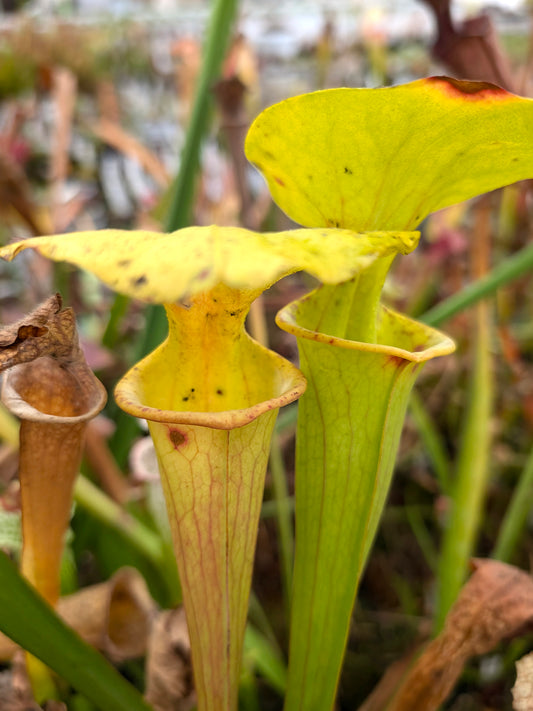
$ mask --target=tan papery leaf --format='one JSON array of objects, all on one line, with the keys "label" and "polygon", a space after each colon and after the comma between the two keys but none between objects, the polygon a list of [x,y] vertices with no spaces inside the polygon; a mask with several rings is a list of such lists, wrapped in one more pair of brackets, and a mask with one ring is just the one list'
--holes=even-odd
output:
[{"label": "tan papery leaf", "polygon": [[33,311],[17,322],[0,328],[0,371],[22,363],[26,363],[47,355],[63,358],[69,358],[74,355],[77,349],[77,338],[73,311],[69,309],[61,310],[62,300],[60,294],[55,294],[41,304]]},{"label": "tan papery leaf", "polygon": [[513,707],[514,711],[533,711],[533,652],[526,655],[516,662],[517,674],[516,683],[512,689],[513,701]]},{"label": "tan papery leaf", "polygon": [[156,711],[188,711],[196,705],[196,697],[192,685],[192,675],[190,653],[190,645],[184,609],[179,608],[174,610],[163,611],[157,619],[153,627],[149,642],[146,666],[146,698]]},{"label": "tan papery leaf", "polygon": [[[493,560],[474,559],[473,563],[474,573],[464,587],[448,616],[443,630],[440,635],[429,643],[399,684],[395,694],[386,675],[382,681],[388,683],[392,695],[386,705],[383,701],[382,708],[390,711],[436,711],[451,692],[469,658],[487,653],[503,640],[512,638],[524,632],[533,625],[533,577],[515,567]],[[380,683],[362,708],[366,711],[376,708],[368,702],[379,695]],[[516,707],[522,711],[533,706]]]}]

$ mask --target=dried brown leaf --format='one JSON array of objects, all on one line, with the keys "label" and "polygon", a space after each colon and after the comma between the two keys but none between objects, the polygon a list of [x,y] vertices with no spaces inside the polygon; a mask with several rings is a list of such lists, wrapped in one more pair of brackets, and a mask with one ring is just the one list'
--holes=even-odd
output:
[{"label": "dried brown leaf", "polygon": [[20,649],[15,656],[11,669],[4,671],[0,673],[0,698],[2,711],[41,711],[41,707],[35,702],[27,674],[26,669],[24,654]]},{"label": "dried brown leaf", "polygon": [[59,573],[65,533],[71,513],[72,491],[82,458],[86,425],[104,406],[107,395],[105,389],[88,367],[78,343],[74,314],[71,309],[61,310],[61,299],[57,294],[19,323],[2,330],[0,341],[0,370],[8,370],[3,377],[1,399],[6,408],[21,420],[19,471],[23,540],[21,571],[49,603],[55,605],[59,596]]},{"label": "dried brown leaf", "polygon": [[469,18],[458,26],[453,22],[450,6],[450,0],[424,0],[435,12],[437,23],[437,39],[433,48],[433,55],[447,66],[456,77],[493,82],[511,91],[517,91],[516,82],[514,78],[509,59],[502,47],[490,17],[485,14]]},{"label": "dried brown leaf", "polygon": [[71,309],[61,310],[62,300],[59,294],[55,294],[40,305],[32,312],[16,323],[0,328],[0,371],[22,363],[26,363],[46,355],[64,358],[73,359],[77,352],[77,339],[74,315]]},{"label": "dried brown leaf", "polygon": [[155,711],[188,711],[194,707],[196,699],[192,683],[192,674],[190,654],[190,644],[185,615],[183,608],[165,611],[160,614],[153,627],[150,638],[146,666],[146,700],[154,706]]},{"label": "dried brown leaf", "polygon": [[391,688],[392,697],[384,708],[389,711],[435,711],[450,693],[469,658],[486,653],[503,640],[517,636],[533,626],[533,579],[526,573],[512,566],[497,561],[476,559],[473,563],[474,573],[464,587],[458,599],[447,617],[444,629],[439,636],[429,643],[405,676],[396,693]]},{"label": "dried brown leaf", "polygon": [[516,682],[512,690],[513,700],[513,707],[514,711],[533,711],[533,653],[529,653],[516,662],[517,676]]},{"label": "dried brown leaf", "polygon": [[[156,612],[156,605],[149,592],[143,577],[136,569],[124,567],[118,570],[109,581],[84,588],[59,600],[57,606],[58,615],[87,642],[105,653],[114,663],[120,663],[126,660],[138,658],[145,654],[152,625]],[[0,633],[0,662],[10,659],[19,649],[14,641]]]},{"label": "dried brown leaf", "polygon": [[404,656],[397,660],[389,666],[378,684],[366,699],[362,706],[359,707],[358,711],[382,711],[387,708],[387,703],[392,699],[402,683],[421,648],[418,647]]},{"label": "dried brown leaf", "polygon": [[156,606],[149,592],[144,578],[134,568],[123,568],[114,575],[112,581],[109,592],[108,612],[106,622],[104,650],[113,661],[119,662],[129,659],[141,657],[146,653],[149,637],[156,611]]}]

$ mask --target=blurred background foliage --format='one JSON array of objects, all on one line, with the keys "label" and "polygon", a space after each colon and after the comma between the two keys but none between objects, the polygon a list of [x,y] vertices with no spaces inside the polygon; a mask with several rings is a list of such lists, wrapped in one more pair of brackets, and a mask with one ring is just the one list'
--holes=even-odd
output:
[{"label": "blurred background foliage", "polygon": [[[398,261],[384,292],[388,304],[442,326],[458,343],[457,355],[427,366],[412,403],[389,502],[360,593],[340,688],[339,709],[357,710],[388,667],[430,633],[436,613],[436,595],[450,575],[445,551],[456,544],[445,539],[444,522],[454,507],[475,523],[465,555],[495,556],[529,570],[533,546],[533,300],[529,243],[532,215],[531,184],[523,183],[441,212],[425,220],[421,248]],[[0,26],[0,243],[32,235],[109,227],[167,229],[175,191],[173,179],[183,167],[210,8],[208,2],[147,2],[29,1],[4,0]],[[281,229],[289,220],[273,205],[259,176],[245,162],[241,144],[249,123],[263,107],[289,96],[323,87],[391,85],[434,74],[492,81],[523,95],[530,95],[533,60],[531,7],[524,3],[473,4],[436,0],[369,3],[351,1],[242,3],[218,79],[209,83],[206,130],[199,138],[199,168],[190,173],[191,196],[180,206],[195,224],[239,224],[256,229]],[[179,589],[155,462],[144,426],[120,415],[111,398],[104,415],[92,424],[63,565],[63,593],[72,593],[109,580],[125,565],[140,571],[151,596],[162,609],[179,604]],[[88,275],[26,254],[11,265],[0,265],[0,322],[11,323],[56,289],[74,307],[87,360],[109,391],[137,356],[161,340],[148,312],[139,304],[114,295]],[[279,533],[286,537],[279,504],[292,495],[294,407],[281,415],[270,467],[257,551],[251,616],[254,626],[248,639],[242,690],[243,709],[280,710],[288,629],[280,580],[285,561]],[[526,635],[471,662],[445,708],[455,711],[510,710],[515,658],[530,650],[532,639]],[[4,412],[0,421],[0,546],[16,559],[20,548],[15,424]],[[272,324],[277,309],[312,286],[310,277],[296,275],[275,286],[252,312],[249,325],[255,336],[289,358],[296,359],[295,343]],[[487,279],[488,305],[481,314],[460,299],[453,314],[438,317],[430,310],[477,279]],[[146,685],[142,653],[127,661],[104,650],[139,689]],[[68,709],[95,708],[67,687],[61,690]],[[496,283],[493,273],[508,264],[510,272]],[[484,361],[474,354],[482,332]],[[477,401],[476,430],[467,419]],[[479,392],[492,395],[479,405]]]}]

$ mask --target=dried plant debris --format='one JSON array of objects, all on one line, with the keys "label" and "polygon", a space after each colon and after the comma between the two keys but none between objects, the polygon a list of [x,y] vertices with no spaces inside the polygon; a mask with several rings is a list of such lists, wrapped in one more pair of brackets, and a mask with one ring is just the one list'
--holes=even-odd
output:
[{"label": "dried plant debris", "polygon": [[533,652],[526,655],[516,662],[517,676],[516,682],[512,690],[513,700],[513,707],[514,711],[533,711]]},{"label": "dried plant debris", "polygon": [[102,384],[97,380],[88,366],[79,344],[74,313],[71,308],[62,309],[62,300],[60,294],[54,294],[32,312],[14,324],[0,328],[0,371],[10,370],[4,378],[2,399],[7,408],[19,418],[44,422],[48,416],[79,417],[82,422],[95,417],[105,404],[106,394]]},{"label": "dried plant debris", "polygon": [[0,708],[4,711],[41,711],[41,707],[35,702],[26,670],[23,651],[19,650],[14,657],[11,668],[0,673]]},{"label": "dried plant debris", "polygon": [[[514,567],[494,560],[475,559],[473,563],[474,573],[464,587],[448,616],[443,630],[439,636],[429,643],[399,684],[395,694],[388,681],[391,692],[388,704],[384,703],[378,686],[362,708],[366,711],[377,711],[377,706],[372,700],[379,697],[382,711],[436,711],[451,692],[469,658],[487,653],[503,640],[512,638],[533,629],[533,577]],[[518,706],[519,711],[529,709],[533,706]]]},{"label": "dried plant debris", "polygon": [[20,419],[19,471],[23,541],[21,560],[21,572],[51,605],[56,605],[60,592],[60,571],[65,535],[71,516],[72,492],[82,459],[86,423],[100,412],[106,401],[107,391],[90,370],[79,346],[74,315],[71,309],[61,310],[61,296],[55,295],[18,323],[0,330],[0,370],[4,370],[1,395],[2,402],[9,411]]},{"label": "dried plant debris", "polygon": [[47,355],[62,358],[71,358],[77,355],[78,346],[74,316],[72,309],[62,309],[62,300],[60,294],[55,294],[40,305],[32,312],[17,322],[13,324],[0,328],[0,370],[4,370],[12,366],[32,361],[39,357]]},{"label": "dried plant debris", "polygon": [[179,608],[174,610],[164,611],[160,614],[153,627],[150,638],[146,666],[146,699],[153,707],[155,711],[188,711],[196,705],[196,696],[193,690],[192,673],[190,654],[190,645],[184,609]]},{"label": "dried plant debris", "polygon": [[[157,610],[155,601],[151,597],[144,579],[136,569],[125,567],[119,569],[108,581],[83,588],[72,594],[63,597],[58,601],[57,610],[60,617],[88,643],[100,650],[115,663],[142,657],[146,652],[148,641]],[[0,663],[11,659],[19,649],[14,641],[0,633]]]}]

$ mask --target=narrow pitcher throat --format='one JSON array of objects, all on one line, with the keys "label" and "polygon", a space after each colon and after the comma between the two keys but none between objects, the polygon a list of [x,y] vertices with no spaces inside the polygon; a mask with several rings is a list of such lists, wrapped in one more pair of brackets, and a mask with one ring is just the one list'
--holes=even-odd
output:
[{"label": "narrow pitcher throat", "polygon": [[298,398],[305,389],[305,379],[300,371],[282,357],[258,344],[245,332],[244,323],[249,307],[256,293],[219,288],[194,299],[188,308],[177,305],[166,305],[169,322],[169,336],[162,345],[128,372],[116,387],[115,396],[120,407],[135,416],[151,421],[180,423],[225,429],[244,426],[265,412],[287,404]]},{"label": "narrow pitcher throat", "polygon": [[[372,303],[368,313],[358,318],[357,313],[357,295],[349,306],[339,317],[324,317],[324,305],[334,305],[346,294],[353,285],[348,283],[339,285],[339,293],[335,293],[335,287],[320,287],[304,297],[284,307],[276,316],[276,322],[280,328],[294,335],[300,343],[311,342],[354,351],[372,353],[395,357],[409,361],[421,363],[438,356],[450,354],[456,349],[452,338],[437,330],[386,307],[379,301]],[[342,337],[339,333],[347,334]]]}]

